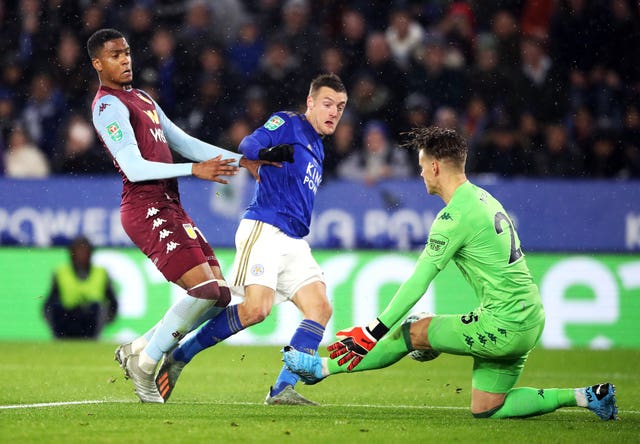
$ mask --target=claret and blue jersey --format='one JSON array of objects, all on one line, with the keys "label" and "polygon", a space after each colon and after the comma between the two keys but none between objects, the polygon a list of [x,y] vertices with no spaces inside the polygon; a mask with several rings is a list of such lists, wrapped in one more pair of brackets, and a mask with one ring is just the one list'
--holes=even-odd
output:
[{"label": "claret and blue jersey", "polygon": [[257,129],[250,135],[244,138],[239,147],[239,151],[250,159],[257,159],[259,150],[282,144],[290,144],[294,146],[294,163],[282,162],[282,168],[267,166],[260,167],[260,181],[256,184],[253,198],[242,218],[262,221],[277,227],[289,236],[296,238],[302,238],[308,234],[315,197],[322,179],[324,152],[322,139],[303,114],[288,112],[277,112],[261,127]]}]

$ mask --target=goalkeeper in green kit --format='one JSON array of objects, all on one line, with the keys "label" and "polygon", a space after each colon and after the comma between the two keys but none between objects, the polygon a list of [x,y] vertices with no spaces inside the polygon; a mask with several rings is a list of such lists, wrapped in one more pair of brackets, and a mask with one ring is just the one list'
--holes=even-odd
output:
[{"label": "goalkeeper in green kit", "polygon": [[[545,316],[538,289],[533,281],[512,222],[501,204],[487,192],[468,181],[464,172],[467,153],[466,141],[453,130],[430,127],[413,129],[405,146],[418,151],[421,174],[428,192],[442,198],[446,205],[438,214],[430,230],[428,241],[411,276],[403,283],[382,313],[366,327],[354,327],[336,333],[339,341],[329,345],[330,360],[288,348],[283,349],[284,363],[306,383],[313,384],[332,374],[381,368],[391,365],[409,353],[416,360],[429,360],[441,353],[472,356],[473,360],[471,411],[476,418],[496,418],[527,417],[552,412],[561,407],[580,406],[588,408],[603,420],[617,419],[615,387],[608,382],[583,388],[549,389],[514,387],[523,369],[528,355],[538,341],[544,328]],[[477,309],[468,314],[407,316],[408,312],[425,293],[430,283],[450,260],[454,261],[480,301]],[[402,323],[389,333],[389,329],[404,319]]]}]

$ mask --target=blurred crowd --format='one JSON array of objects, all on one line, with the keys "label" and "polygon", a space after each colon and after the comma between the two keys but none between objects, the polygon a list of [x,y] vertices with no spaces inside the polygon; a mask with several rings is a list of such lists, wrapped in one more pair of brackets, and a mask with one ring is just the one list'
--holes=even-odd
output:
[{"label": "blurred crowd", "polygon": [[271,112],[284,109],[303,110],[309,81],[320,72],[334,72],[344,80],[350,97],[347,109],[335,135],[326,141],[325,179],[345,178],[374,182],[380,179],[410,177],[416,173],[414,154],[398,148],[405,130],[431,124],[458,129],[470,140],[469,173],[503,177],[640,178],[640,3],[634,0],[426,0],[420,1],[340,0],[144,0],[134,1],[0,0],[0,167],[6,177],[44,177],[49,175],[116,174],[111,161],[96,139],[90,118],[90,107],[98,85],[85,48],[87,38],[99,28],[114,27],[126,34],[133,52],[134,86],[148,91],[171,119],[194,137],[234,150],[245,135],[264,123]]}]

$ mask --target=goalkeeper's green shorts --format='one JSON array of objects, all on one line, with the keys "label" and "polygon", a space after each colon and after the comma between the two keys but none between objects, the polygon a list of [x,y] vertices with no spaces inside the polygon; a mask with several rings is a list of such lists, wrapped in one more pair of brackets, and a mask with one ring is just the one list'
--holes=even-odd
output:
[{"label": "goalkeeper's green shorts", "polygon": [[465,315],[437,315],[431,321],[428,331],[428,338],[432,348],[444,353],[473,356],[474,362],[472,384],[473,388],[493,393],[505,393],[515,385],[523,369],[528,355],[540,338],[544,327],[544,321],[536,322],[530,329],[520,330],[521,326],[512,329],[508,327],[508,323],[498,322],[489,314],[485,312],[473,312]]}]

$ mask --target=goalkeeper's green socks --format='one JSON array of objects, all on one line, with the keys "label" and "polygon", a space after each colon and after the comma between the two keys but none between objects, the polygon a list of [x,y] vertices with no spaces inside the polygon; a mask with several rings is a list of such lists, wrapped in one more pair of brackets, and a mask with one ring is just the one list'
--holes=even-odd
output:
[{"label": "goalkeeper's green socks", "polygon": [[[402,331],[402,325],[381,339],[372,350],[367,353],[363,359],[351,372],[363,371],[367,370],[383,368],[388,366],[398,361],[409,353],[409,349],[403,336]],[[348,363],[342,366],[337,365],[338,360],[327,359],[326,370],[330,374],[347,372]]]},{"label": "goalkeeper's green socks", "polygon": [[569,407],[578,405],[576,398],[575,389],[538,389],[526,387],[512,389],[506,393],[504,404],[496,409],[473,415],[478,418],[490,418],[494,419],[527,417],[540,415],[552,412],[561,407]]}]

